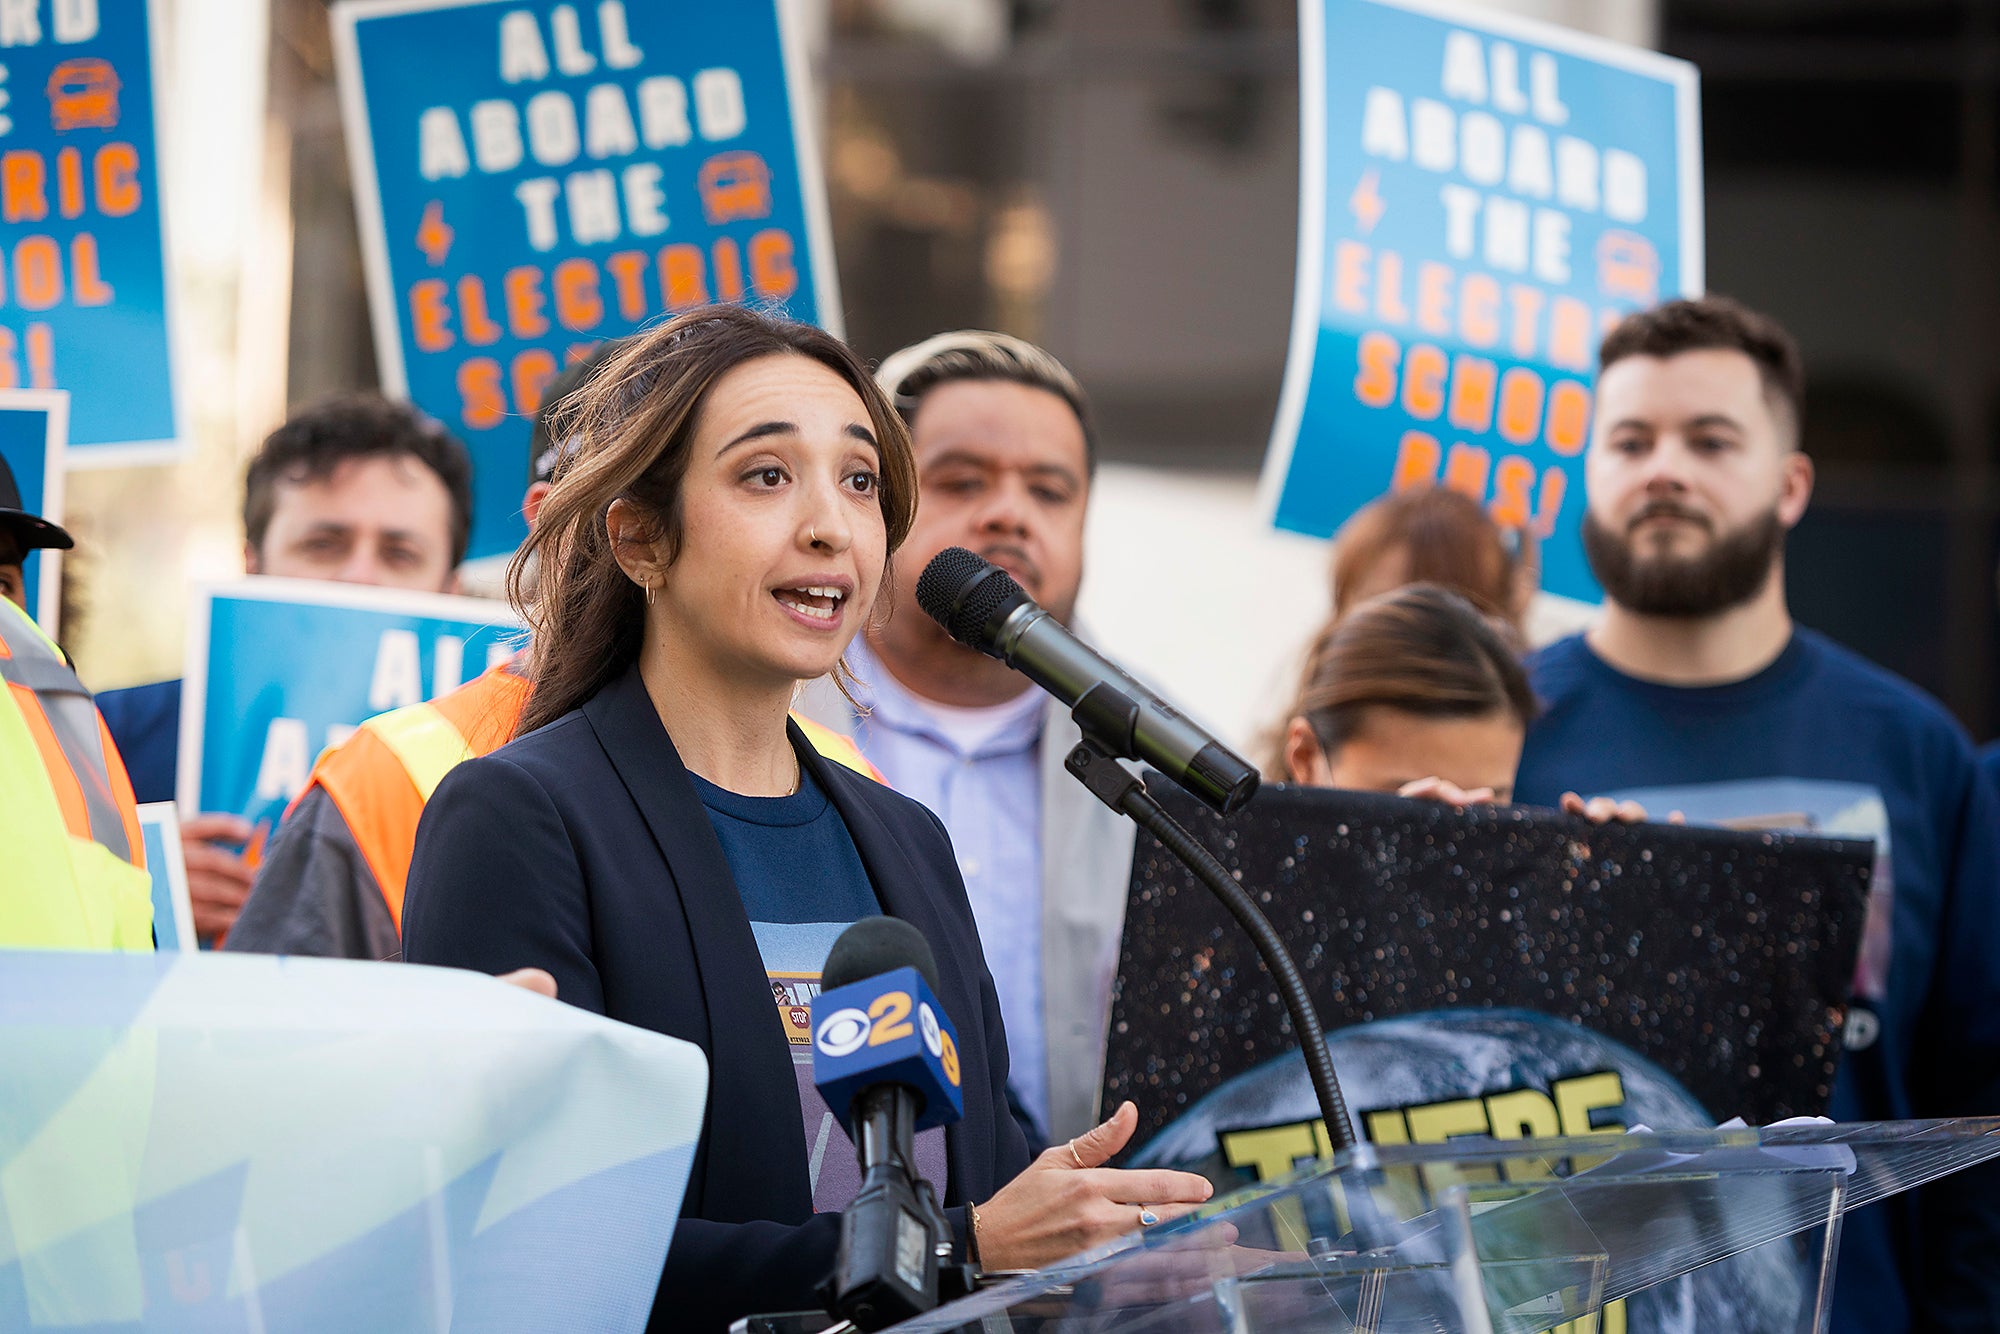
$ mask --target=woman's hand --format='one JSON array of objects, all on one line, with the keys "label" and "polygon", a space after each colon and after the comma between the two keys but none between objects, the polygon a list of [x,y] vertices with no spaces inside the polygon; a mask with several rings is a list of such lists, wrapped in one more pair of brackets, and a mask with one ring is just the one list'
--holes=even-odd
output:
[{"label": "woman's hand", "polygon": [[515,970],[498,976],[498,980],[554,1000],[557,994],[557,985],[553,976],[543,969],[530,967]]},{"label": "woman's hand", "polygon": [[[1643,805],[1632,800],[1620,801],[1613,798],[1601,796],[1586,800],[1575,792],[1564,792],[1560,800],[1560,808],[1565,813],[1583,818],[1594,824],[1606,824],[1614,821],[1622,823],[1644,823],[1649,817]],[[1686,824],[1685,815],[1679,811],[1673,811],[1666,819],[1669,824]]]},{"label": "woman's hand", "polygon": [[1041,1268],[1159,1221],[1179,1217],[1210,1198],[1213,1188],[1203,1176],[1171,1170],[1120,1170],[1101,1167],[1129,1141],[1137,1126],[1137,1107],[1128,1100],[1105,1122],[1066,1143],[1049,1148],[990,1200],[977,1206],[977,1246],[981,1266],[989,1270]]},{"label": "woman's hand", "polygon": [[1433,776],[1405,783],[1396,794],[1404,798],[1433,801],[1461,808],[1472,805],[1496,804],[1496,794],[1490,786],[1466,790],[1444,779]]}]

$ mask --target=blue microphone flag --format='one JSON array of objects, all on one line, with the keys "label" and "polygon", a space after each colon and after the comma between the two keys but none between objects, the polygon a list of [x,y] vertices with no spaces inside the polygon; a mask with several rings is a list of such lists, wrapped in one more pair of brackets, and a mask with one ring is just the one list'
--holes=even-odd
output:
[{"label": "blue microphone flag", "polygon": [[963,1115],[962,1078],[955,1027],[915,967],[901,967],[819,993],[811,1004],[815,1085],[852,1137],[857,1134],[850,1110],[855,1095],[866,1087],[883,1083],[904,1084],[918,1091],[923,1100],[914,1129],[919,1132],[958,1121]]}]

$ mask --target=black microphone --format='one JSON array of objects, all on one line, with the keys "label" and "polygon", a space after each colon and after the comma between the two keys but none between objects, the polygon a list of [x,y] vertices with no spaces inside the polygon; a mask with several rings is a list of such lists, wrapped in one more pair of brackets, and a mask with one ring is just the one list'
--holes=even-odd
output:
[{"label": "black microphone", "polygon": [[876,1330],[934,1308],[940,1300],[940,1265],[953,1246],[950,1231],[933,1189],[917,1172],[913,1148],[916,1130],[958,1119],[958,1068],[954,1033],[938,997],[938,970],[929,944],[915,927],[899,919],[879,915],[853,923],[836,939],[822,971],[820,992],[813,1005],[816,1083],[856,1145],[863,1186],[842,1214],[838,1258],[828,1286],[829,1311],[863,1330]]},{"label": "black microphone", "polygon": [[1118,757],[1148,763],[1221,814],[1233,813],[1251,798],[1261,781],[1257,769],[1091,649],[1027,595],[1007,572],[962,547],[951,547],[934,556],[917,581],[918,604],[957,641],[1006,663],[1069,706],[1091,740]]}]

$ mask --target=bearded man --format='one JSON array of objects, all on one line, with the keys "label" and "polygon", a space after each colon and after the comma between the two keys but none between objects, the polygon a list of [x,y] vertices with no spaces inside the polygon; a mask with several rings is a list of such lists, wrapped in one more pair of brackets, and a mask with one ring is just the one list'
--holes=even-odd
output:
[{"label": "bearded man", "polygon": [[[1723,297],[1676,301],[1626,319],[1604,339],[1586,474],[1585,549],[1606,594],[1601,617],[1586,633],[1545,648],[1529,666],[1546,711],[1530,730],[1517,782],[1517,801],[1549,805],[1570,789],[1687,813],[1689,820],[1740,827],[1787,827],[1876,840],[1878,861],[1830,1114],[1843,1121],[2000,1114],[2000,805],[1977,770],[1968,738],[1942,707],[1911,685],[1791,621],[1785,595],[1784,537],[1807,511],[1815,471],[1800,447],[1803,370],[1796,344],[1778,323]],[[1868,1208],[1845,1220],[1834,1299],[1834,1330],[2000,1329],[2000,1178],[1983,1168]]]}]

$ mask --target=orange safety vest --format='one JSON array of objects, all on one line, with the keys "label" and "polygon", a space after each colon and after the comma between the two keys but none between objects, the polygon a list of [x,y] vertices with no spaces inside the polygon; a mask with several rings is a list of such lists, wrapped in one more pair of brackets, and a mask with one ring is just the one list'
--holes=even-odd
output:
[{"label": "orange safety vest", "polygon": [[11,633],[5,619],[0,619],[0,680],[5,682],[34,738],[70,836],[97,843],[127,863],[143,869],[145,862],[135,796],[123,762],[94,702],[56,646],[37,627],[8,608],[16,633]]},{"label": "orange safety vest", "polygon": [[[520,658],[495,667],[434,701],[393,711],[366,721],[347,741],[320,756],[307,787],[318,785],[334,803],[380,888],[398,932],[417,828],[425,803],[450,769],[467,759],[490,754],[512,738],[531,691]],[[859,752],[850,739],[799,716],[792,716],[820,755],[886,784],[886,780]]]}]

